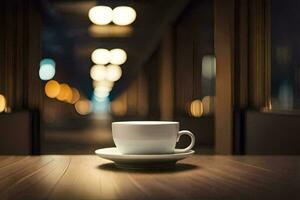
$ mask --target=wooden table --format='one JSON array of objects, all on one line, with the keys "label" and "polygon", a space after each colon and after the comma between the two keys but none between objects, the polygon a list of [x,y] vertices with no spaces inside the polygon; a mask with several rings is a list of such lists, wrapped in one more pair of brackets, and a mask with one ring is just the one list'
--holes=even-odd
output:
[{"label": "wooden table", "polygon": [[300,157],[276,156],[207,156],[195,155],[178,163],[176,169],[164,171],[126,171],[115,168],[111,162],[92,155],[74,156],[50,156],[0,156],[0,199],[94,199],[216,199],[300,199]]}]

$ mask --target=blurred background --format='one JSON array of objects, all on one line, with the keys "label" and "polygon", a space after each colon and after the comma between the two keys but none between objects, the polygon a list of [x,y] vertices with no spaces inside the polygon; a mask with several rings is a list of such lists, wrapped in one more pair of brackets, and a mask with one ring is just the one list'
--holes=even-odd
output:
[{"label": "blurred background", "polygon": [[[92,154],[95,149],[112,146],[111,121],[142,120],[157,120],[180,121],[180,129],[188,129],[196,135],[196,149],[198,153],[245,154],[296,154],[300,152],[298,132],[300,123],[299,112],[300,103],[299,80],[299,36],[300,31],[298,27],[300,3],[296,0],[288,0],[284,2],[277,0],[234,0],[230,1],[214,0],[98,0],[23,0],[4,0],[0,9],[0,21],[2,25],[0,35],[0,134],[0,154]],[[182,147],[188,144],[188,138],[184,138],[177,146]]]},{"label": "blurred background", "polygon": [[[111,131],[111,121],[138,120],[173,120],[181,122],[181,129],[188,129],[197,134],[197,144],[212,150],[214,129],[213,115],[214,109],[215,79],[216,68],[213,50],[213,5],[211,0],[189,2],[185,0],[167,1],[147,1],[143,0],[121,1],[60,1],[42,2],[44,22],[42,32],[42,58],[39,73],[45,92],[43,96],[43,116],[44,138],[43,153],[92,153],[97,148],[113,146]],[[188,142],[182,142],[181,146],[185,146]]]},{"label": "blurred background", "polygon": [[[213,2],[208,0],[202,1],[188,1],[184,0],[168,1],[147,1],[143,0],[121,1],[79,1],[58,0],[56,1],[42,1],[40,6],[43,12],[42,37],[42,58],[40,62],[39,76],[44,89],[43,100],[43,139],[42,152],[46,154],[69,153],[76,153],[80,154],[91,153],[97,148],[113,146],[111,131],[111,121],[138,120],[172,120],[179,121],[182,129],[188,129],[197,134],[197,145],[209,151],[213,151],[214,119],[213,121],[216,65],[213,49]],[[181,146],[187,145],[188,141],[183,141]]]}]

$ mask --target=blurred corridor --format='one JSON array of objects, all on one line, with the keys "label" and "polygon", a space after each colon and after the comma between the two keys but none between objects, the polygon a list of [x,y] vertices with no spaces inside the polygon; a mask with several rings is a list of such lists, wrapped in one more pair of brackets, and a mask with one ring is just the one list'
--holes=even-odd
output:
[{"label": "blurred corridor", "polygon": [[[300,3],[294,0],[288,0],[284,4],[279,0],[232,0],[228,1],[216,0],[118,0],[114,1],[102,0],[48,0],[36,1],[32,0],[16,1],[4,0],[0,13],[0,21],[3,25],[0,35],[0,131],[3,135],[0,141],[1,154],[92,154],[95,149],[113,146],[110,122],[135,120],[170,121],[180,122],[180,129],[187,129],[194,133],[196,139],[195,148],[223,154],[278,154],[282,153],[295,154],[300,151],[298,143],[300,98],[299,37],[300,32],[298,28]],[[185,138],[180,145],[184,146],[189,140]]]},{"label": "blurred corridor", "polygon": [[84,122],[81,120],[76,123],[78,125],[74,126],[74,121],[59,128],[58,127],[54,128],[53,127],[48,129],[44,132],[44,136],[45,136],[43,145],[42,154],[94,154],[95,149],[107,147],[114,146],[112,138],[111,129],[111,120],[85,120]]},{"label": "blurred corridor", "polygon": [[[47,4],[41,4],[45,18],[41,35],[43,47],[40,74],[43,83],[45,94],[43,101],[43,122],[44,133],[42,147],[42,153],[47,154],[92,154],[96,148],[113,146],[111,131],[111,121],[141,120],[159,120],[180,121],[182,129],[189,129],[197,135],[196,147],[207,148],[213,153],[214,123],[214,105],[216,65],[213,53],[213,3],[208,0],[190,2],[182,0],[172,1],[171,7],[168,1],[157,1],[147,2],[138,0],[130,2],[117,1],[113,2],[76,1],[75,3],[67,1],[57,1]],[[120,25],[116,19],[109,23],[109,12],[116,12],[123,9],[128,11],[125,17],[133,21],[127,25]],[[48,78],[50,71],[50,65],[54,68],[54,76]],[[181,147],[188,143],[188,139],[184,138]],[[122,5],[130,6],[125,9]],[[204,30],[206,34],[199,34]]]},{"label": "blurred corridor", "polygon": [[[115,146],[112,139],[111,126],[111,122],[109,119],[105,120],[106,119],[99,120],[91,119],[83,121],[81,120],[76,122],[77,126],[74,126],[74,121],[68,124],[64,124],[61,128],[56,127],[48,128],[44,133],[44,142],[42,145],[42,154],[64,154],[68,155],[73,154],[93,154],[96,149],[108,147]],[[201,145],[200,147],[196,147],[197,153],[208,154],[213,154],[213,148],[209,145]],[[176,146],[181,148],[185,147],[189,142],[187,138],[183,138],[183,140]]]}]

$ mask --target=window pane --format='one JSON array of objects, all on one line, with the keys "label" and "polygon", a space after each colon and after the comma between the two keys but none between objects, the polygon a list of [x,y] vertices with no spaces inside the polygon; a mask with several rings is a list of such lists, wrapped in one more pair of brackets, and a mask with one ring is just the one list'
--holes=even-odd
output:
[{"label": "window pane", "polygon": [[285,110],[300,109],[300,33],[300,17],[299,13],[300,7],[300,1],[296,0],[288,0],[284,1],[278,0],[271,0],[271,41],[272,39],[271,48],[271,81],[272,87],[271,91],[272,99],[272,108],[275,109]]}]

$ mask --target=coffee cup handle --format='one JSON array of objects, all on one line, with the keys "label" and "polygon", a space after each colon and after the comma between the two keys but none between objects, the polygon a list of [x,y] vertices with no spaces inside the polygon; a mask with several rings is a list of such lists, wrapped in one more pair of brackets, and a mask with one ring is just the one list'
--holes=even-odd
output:
[{"label": "coffee cup handle", "polygon": [[175,153],[181,153],[186,152],[192,149],[195,143],[195,137],[193,133],[187,130],[181,130],[183,131],[179,131],[177,138],[177,142],[178,142],[181,136],[184,135],[188,135],[190,137],[191,141],[190,145],[187,147],[183,149],[175,149]]}]

